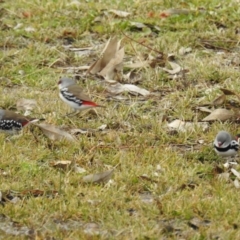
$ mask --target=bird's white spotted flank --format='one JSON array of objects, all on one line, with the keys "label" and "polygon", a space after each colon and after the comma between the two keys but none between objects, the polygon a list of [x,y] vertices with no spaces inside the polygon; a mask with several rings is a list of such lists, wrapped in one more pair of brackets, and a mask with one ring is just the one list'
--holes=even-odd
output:
[{"label": "bird's white spotted flank", "polygon": [[0,120],[0,129],[3,130],[11,130],[13,128],[17,130],[21,130],[22,128],[21,122],[20,124],[19,122],[12,120]]},{"label": "bird's white spotted flank", "polygon": [[26,118],[26,117],[11,111],[7,110],[0,109],[0,132],[2,132],[10,134],[14,134],[20,132],[24,126],[29,125],[27,124],[31,122],[36,120],[31,118]]}]

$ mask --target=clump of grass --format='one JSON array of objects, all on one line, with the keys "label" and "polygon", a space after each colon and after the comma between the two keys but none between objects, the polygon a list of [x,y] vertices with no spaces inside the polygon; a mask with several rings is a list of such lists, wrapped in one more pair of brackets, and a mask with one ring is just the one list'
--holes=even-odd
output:
[{"label": "clump of grass", "polygon": [[[126,2],[102,1],[98,3],[90,1],[72,4],[63,0],[53,1],[33,1],[25,2],[17,0],[12,4],[7,1],[2,4],[1,35],[2,43],[1,68],[2,76],[8,80],[7,84],[0,82],[1,99],[0,103],[2,108],[14,109],[16,101],[20,98],[32,98],[38,102],[38,107],[31,114],[45,118],[48,123],[73,128],[94,129],[106,123],[109,131],[80,135],[77,142],[52,142],[35,129],[33,133],[27,128],[21,138],[8,140],[1,133],[0,142],[2,147],[0,166],[1,181],[0,189],[3,193],[14,194],[21,197],[16,203],[6,202],[0,206],[5,226],[10,226],[12,220],[32,231],[28,232],[17,231],[12,227],[10,232],[1,226],[1,236],[9,240],[15,235],[23,239],[27,236],[34,236],[40,239],[100,239],[140,239],[173,238],[200,239],[210,238],[237,239],[239,234],[238,190],[233,185],[231,181],[220,180],[213,172],[215,165],[221,165],[221,160],[213,153],[212,142],[218,130],[227,129],[232,132],[237,132],[238,125],[225,123],[213,123],[207,133],[199,129],[195,131],[170,135],[163,115],[170,119],[196,119],[196,113],[191,108],[199,103],[199,97],[206,97],[206,101],[214,100],[218,86],[234,89],[238,89],[239,75],[239,66],[228,64],[235,55],[233,49],[239,45],[233,39],[239,15],[230,0],[219,5],[218,1],[191,1],[184,7],[196,9],[206,5],[206,13],[171,16],[165,19],[158,17],[161,11],[170,8],[182,8],[182,4],[173,5],[169,2]],[[65,67],[91,64],[98,55],[78,58],[64,48],[69,42],[77,47],[97,45],[104,42],[113,34],[122,35],[117,26],[138,40],[142,35],[128,30],[128,23],[136,20],[157,25],[160,29],[159,33],[143,36],[152,48],[160,49],[166,53],[174,53],[180,64],[190,71],[181,79],[171,79],[158,68],[143,69],[140,86],[156,93],[152,99],[141,101],[131,98],[127,104],[123,102],[105,101],[105,89],[98,81],[91,78],[80,84],[105,106],[105,109],[98,109],[96,114],[87,113],[69,118],[64,116],[70,109],[58,99],[57,81],[61,75],[75,75],[60,68],[58,64]],[[53,168],[50,163],[57,160],[71,160],[90,173],[100,172],[118,165],[114,172],[113,182],[106,185],[84,184],[81,180],[83,175],[71,170],[64,171]],[[102,13],[109,7],[133,12],[128,19],[114,23],[114,16]],[[125,40],[127,56],[134,56],[138,53],[148,54],[148,49]],[[192,52],[186,56],[179,56],[179,48],[192,46]],[[195,218],[199,219],[199,224],[194,227],[188,222]],[[43,191],[43,195],[26,194],[30,191]],[[219,21],[226,25],[226,30],[219,31]],[[155,11],[155,18],[147,19],[149,11]],[[212,95],[204,91],[210,88],[214,89]],[[199,139],[204,140],[204,145],[197,144]],[[35,31],[25,31],[29,27],[33,27]],[[220,51],[224,51],[224,57],[220,57]],[[189,146],[198,146],[189,150]]]}]

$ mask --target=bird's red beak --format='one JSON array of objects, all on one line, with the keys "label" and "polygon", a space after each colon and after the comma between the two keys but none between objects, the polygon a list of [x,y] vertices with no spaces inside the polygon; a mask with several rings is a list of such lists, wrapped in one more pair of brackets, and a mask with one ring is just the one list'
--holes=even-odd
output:
[{"label": "bird's red beak", "polygon": [[240,140],[240,134],[237,134],[235,138],[235,139],[238,143]]},{"label": "bird's red beak", "polygon": [[218,147],[221,147],[222,143],[223,142],[218,142]]},{"label": "bird's red beak", "polygon": [[62,83],[62,81],[60,79],[58,82],[58,85]]}]

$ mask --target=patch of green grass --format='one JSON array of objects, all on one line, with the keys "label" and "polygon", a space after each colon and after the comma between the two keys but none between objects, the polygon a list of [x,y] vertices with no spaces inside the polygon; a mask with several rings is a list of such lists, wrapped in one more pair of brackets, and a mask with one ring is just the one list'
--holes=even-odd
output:
[{"label": "patch of green grass", "polygon": [[[208,114],[194,111],[192,107],[213,101],[220,93],[219,88],[226,88],[238,91],[239,87],[238,41],[239,35],[235,33],[238,27],[239,9],[232,1],[221,2],[217,1],[193,0],[186,3],[169,1],[82,1],[78,4],[63,0],[47,1],[24,1],[16,0],[13,4],[7,1],[2,3],[1,16],[1,48],[0,61],[2,77],[0,81],[0,107],[16,111],[16,101],[21,98],[35,99],[39,104],[32,112],[33,116],[45,118],[47,123],[68,128],[95,129],[107,123],[107,131],[94,131],[78,135],[76,142],[52,142],[37,129],[27,127],[18,139],[7,139],[5,135],[0,135],[1,152],[0,159],[0,191],[20,198],[0,205],[0,235],[6,239],[25,239],[29,237],[41,239],[190,239],[239,239],[239,194],[231,180],[220,179],[214,171],[217,166],[222,167],[223,160],[216,155],[212,147],[213,140],[217,132],[223,129],[235,133],[239,132],[237,124],[214,122],[206,132],[197,126],[193,131],[179,132],[170,132],[166,122],[176,119],[197,121],[203,118]],[[139,79],[137,85],[154,93],[149,98],[140,101],[138,97],[127,94],[128,101],[106,100],[108,94],[102,81],[90,75],[86,81],[78,81],[80,85],[99,103],[106,106],[93,112],[85,112],[71,118],[64,116],[71,111],[58,97],[57,80],[62,76],[82,75],[82,71],[76,72],[64,68],[92,64],[100,54],[101,47],[88,56],[78,57],[65,47],[69,44],[77,48],[98,46],[106,42],[113,35],[123,38],[121,31],[132,38],[166,54],[174,54],[177,63],[187,71],[181,78],[171,77],[159,67],[138,69],[136,73]],[[105,185],[87,184],[80,181],[84,175],[105,171],[117,165],[111,181]],[[124,42],[126,60],[135,60],[155,52],[125,38]],[[81,175],[69,167],[66,171],[52,167],[52,163],[59,160],[70,160],[87,171]],[[146,32],[134,31],[129,27],[131,22],[140,22],[157,26],[159,30],[154,32],[148,27]],[[160,18],[161,12],[170,8],[195,10],[189,14],[172,15],[167,18]],[[132,12],[130,16],[122,19],[108,13],[109,8]],[[200,224],[194,229],[189,222],[193,218],[209,221],[209,225]],[[192,52],[181,56],[178,51],[183,47],[192,47]],[[20,231],[21,227],[26,227],[33,232]],[[38,191],[43,191],[42,195],[33,195]],[[18,228],[13,227],[13,220]]]}]

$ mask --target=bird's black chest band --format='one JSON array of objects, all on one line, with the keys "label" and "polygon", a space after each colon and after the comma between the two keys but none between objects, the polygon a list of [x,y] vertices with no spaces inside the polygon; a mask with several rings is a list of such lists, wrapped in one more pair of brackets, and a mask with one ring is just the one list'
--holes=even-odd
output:
[{"label": "bird's black chest band", "polygon": [[220,152],[225,152],[231,149],[238,151],[236,150],[238,150],[238,146],[237,145],[233,145],[229,144],[228,146],[224,148],[220,148],[215,145],[214,146],[215,149]]}]

